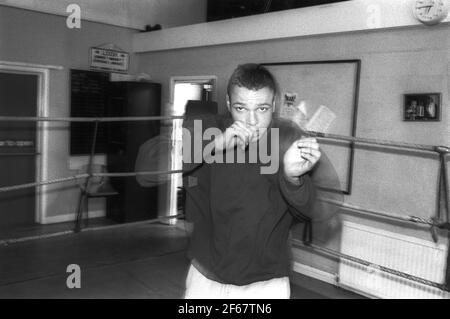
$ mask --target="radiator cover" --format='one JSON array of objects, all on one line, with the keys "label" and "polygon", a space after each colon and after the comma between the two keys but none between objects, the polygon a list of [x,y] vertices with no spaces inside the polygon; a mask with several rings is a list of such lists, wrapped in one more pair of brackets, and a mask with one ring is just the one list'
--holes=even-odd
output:
[{"label": "radiator cover", "polygon": [[[445,279],[446,255],[446,245],[433,243],[420,239],[345,221],[343,227],[341,249],[342,253],[362,259],[378,265],[394,269],[419,277],[439,283],[443,283]],[[341,259],[339,270],[339,285],[345,288],[353,290],[371,297],[379,298],[400,299],[418,298],[423,299],[429,298],[450,299],[450,293],[381,271],[375,267],[367,266]]]}]

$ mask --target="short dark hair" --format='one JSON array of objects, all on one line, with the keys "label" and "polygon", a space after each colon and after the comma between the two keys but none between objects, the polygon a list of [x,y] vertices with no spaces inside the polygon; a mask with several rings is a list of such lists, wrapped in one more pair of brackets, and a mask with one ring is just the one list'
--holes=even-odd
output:
[{"label": "short dark hair", "polygon": [[276,82],[272,74],[263,66],[259,64],[251,63],[246,64],[241,64],[235,69],[228,82],[227,90],[228,96],[231,96],[231,92],[234,86],[244,87],[250,90],[258,90],[266,87],[272,90],[275,96],[277,93],[277,87]]}]

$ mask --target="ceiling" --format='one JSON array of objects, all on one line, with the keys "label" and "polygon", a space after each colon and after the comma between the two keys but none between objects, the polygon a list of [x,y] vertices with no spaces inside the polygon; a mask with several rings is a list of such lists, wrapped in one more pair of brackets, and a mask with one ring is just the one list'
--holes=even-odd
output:
[{"label": "ceiling", "polygon": [[70,13],[66,12],[68,5],[74,3],[80,6],[82,20],[94,21],[138,29],[144,29],[146,25],[160,24],[163,28],[167,28],[197,23],[206,22],[206,0],[74,0],[0,0],[0,5],[4,5],[48,13],[66,16]]},{"label": "ceiling", "polygon": [[264,13],[269,12],[344,1],[347,0],[0,0],[0,5],[4,5],[47,13],[68,16],[67,8],[71,3],[80,5],[82,20],[92,21],[144,30],[146,25],[160,24],[164,28],[168,28],[218,20]]}]

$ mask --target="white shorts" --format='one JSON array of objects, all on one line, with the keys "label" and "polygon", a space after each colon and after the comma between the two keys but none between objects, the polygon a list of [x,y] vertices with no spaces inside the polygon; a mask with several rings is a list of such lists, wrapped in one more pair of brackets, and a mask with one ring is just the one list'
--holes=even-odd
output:
[{"label": "white shorts", "polygon": [[184,298],[187,299],[290,299],[290,282],[288,277],[275,278],[265,281],[259,281],[246,285],[240,286],[228,284],[223,284],[209,279],[201,273],[191,264],[186,279],[186,289]]}]

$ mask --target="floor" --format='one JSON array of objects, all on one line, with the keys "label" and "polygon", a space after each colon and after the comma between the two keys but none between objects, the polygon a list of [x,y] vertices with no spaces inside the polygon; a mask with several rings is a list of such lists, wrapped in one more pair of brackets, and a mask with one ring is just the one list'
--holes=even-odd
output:
[{"label": "floor", "polygon": [[[59,233],[64,232],[68,232],[73,230],[75,226],[74,220],[69,222],[65,222],[45,225],[39,224],[33,224],[19,225],[12,227],[4,228],[0,228],[0,245],[5,241],[10,241],[15,239],[19,239],[34,237],[40,237],[44,235]],[[82,226],[83,227],[96,227],[114,225],[119,223],[105,217],[89,219],[89,221],[84,220]]]},{"label": "floor", "polygon": [[[8,244],[4,241],[0,248],[0,298],[182,298],[185,278],[189,262],[185,256],[187,241],[186,232],[178,227],[159,224],[138,223],[124,226],[65,235],[56,237],[12,243]],[[360,296],[314,279],[295,274],[291,279],[292,299],[352,298],[364,298]],[[66,271],[69,264],[78,264],[81,270],[81,289],[68,289],[65,283],[69,275]]]}]

